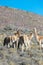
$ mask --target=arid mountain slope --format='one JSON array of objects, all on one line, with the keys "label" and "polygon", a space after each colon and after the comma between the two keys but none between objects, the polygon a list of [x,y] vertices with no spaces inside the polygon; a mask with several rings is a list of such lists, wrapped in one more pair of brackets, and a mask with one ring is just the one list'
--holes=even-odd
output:
[{"label": "arid mountain slope", "polygon": [[23,28],[27,28],[32,29],[33,27],[37,27],[39,30],[39,27],[42,32],[43,28],[43,17],[36,14],[24,11],[17,9],[13,9],[6,7],[0,7],[0,29],[4,28],[6,25],[13,26],[14,27],[15,26],[19,28],[19,27]]}]

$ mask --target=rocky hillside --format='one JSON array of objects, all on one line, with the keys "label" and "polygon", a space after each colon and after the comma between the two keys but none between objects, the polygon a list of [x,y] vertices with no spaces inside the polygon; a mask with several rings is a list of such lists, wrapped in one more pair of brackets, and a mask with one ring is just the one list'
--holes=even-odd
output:
[{"label": "rocky hillside", "polygon": [[0,29],[2,29],[6,27],[7,26],[11,26],[9,27],[14,28],[16,26],[18,28],[23,28],[21,29],[25,28],[28,29],[32,29],[33,27],[37,27],[39,31],[40,30],[43,31],[43,17],[36,14],[24,11],[17,9],[13,9],[6,7],[0,7]]}]

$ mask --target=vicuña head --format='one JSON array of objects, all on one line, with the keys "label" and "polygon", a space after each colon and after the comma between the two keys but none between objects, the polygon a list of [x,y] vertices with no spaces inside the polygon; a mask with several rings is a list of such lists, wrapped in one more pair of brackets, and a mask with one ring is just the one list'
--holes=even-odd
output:
[{"label": "vicu\u00f1a head", "polygon": [[20,34],[20,30],[15,31],[17,32],[13,32],[14,35],[19,37],[21,33]]},{"label": "vicu\u00f1a head", "polygon": [[37,30],[35,26],[33,30],[34,30],[35,33]]}]

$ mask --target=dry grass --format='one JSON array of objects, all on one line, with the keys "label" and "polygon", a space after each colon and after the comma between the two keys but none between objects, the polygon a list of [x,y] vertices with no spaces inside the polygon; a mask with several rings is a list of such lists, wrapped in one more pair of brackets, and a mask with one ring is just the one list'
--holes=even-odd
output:
[{"label": "dry grass", "polygon": [[10,60],[9,65],[15,65],[17,64],[12,61],[11,62]]},{"label": "dry grass", "polygon": [[43,65],[43,61],[40,60],[39,63],[39,65]]}]

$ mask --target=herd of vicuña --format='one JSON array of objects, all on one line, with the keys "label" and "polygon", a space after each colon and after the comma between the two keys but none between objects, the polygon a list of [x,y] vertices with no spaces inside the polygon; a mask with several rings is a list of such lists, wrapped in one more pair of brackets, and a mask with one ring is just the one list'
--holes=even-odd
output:
[{"label": "herd of vicu\u00f1a", "polygon": [[33,37],[35,37],[38,43],[39,43],[40,49],[41,50],[42,43],[43,37],[43,36],[38,35],[37,30],[35,27],[29,34],[24,34],[26,33],[22,34],[19,30],[14,33],[13,35],[7,36],[4,38],[3,46],[7,46],[8,48],[11,47],[9,48],[13,47],[13,48],[17,47],[17,49],[20,49],[21,47],[22,52],[24,50],[28,50],[29,49],[30,51],[31,47],[31,42]]}]

